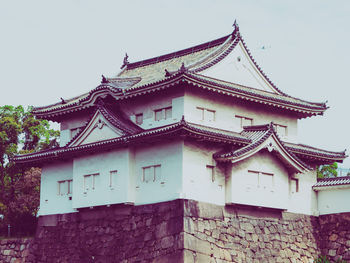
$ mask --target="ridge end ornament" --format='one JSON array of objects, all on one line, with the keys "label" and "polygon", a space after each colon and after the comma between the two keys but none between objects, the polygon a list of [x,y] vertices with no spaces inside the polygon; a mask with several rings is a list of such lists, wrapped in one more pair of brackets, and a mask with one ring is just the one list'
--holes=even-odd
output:
[{"label": "ridge end ornament", "polygon": [[121,69],[122,69],[129,64],[128,57],[129,57],[127,53],[126,52],[123,60],[123,63],[121,67]]}]

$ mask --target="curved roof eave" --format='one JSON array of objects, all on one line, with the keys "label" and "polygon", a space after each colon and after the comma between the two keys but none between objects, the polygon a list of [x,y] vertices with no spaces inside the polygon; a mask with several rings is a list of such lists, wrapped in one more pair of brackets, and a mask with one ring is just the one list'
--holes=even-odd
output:
[{"label": "curved roof eave", "polygon": [[[215,154],[214,158],[219,161],[229,161],[235,163],[249,158],[264,149],[266,149],[270,152],[274,151],[279,154],[280,158],[284,161],[288,163],[293,170],[298,173],[302,173],[306,171],[312,170],[312,168],[306,164],[297,157],[285,147],[283,142],[279,138],[275,131],[272,122],[268,125],[262,125],[260,129],[254,129],[257,127],[250,126],[254,128],[251,135],[254,139],[251,144],[232,152],[222,154],[222,153]],[[254,134],[258,134],[260,136],[254,136]]]},{"label": "curved roof eave", "polygon": [[276,95],[269,92],[258,90],[233,83],[216,80],[211,78],[194,73],[186,72],[179,72],[170,77],[166,77],[159,81],[135,88],[130,88],[121,92],[112,90],[105,85],[90,92],[87,96],[72,104],[55,109],[43,111],[34,110],[34,114],[39,117],[53,118],[56,116],[79,111],[91,107],[99,96],[112,95],[116,100],[127,99],[133,97],[155,92],[177,85],[182,81],[220,94],[232,96],[238,98],[276,107],[293,111],[307,116],[322,115],[327,108],[327,106],[323,103],[314,103],[280,95]]},{"label": "curved roof eave", "polygon": [[[297,112],[303,116],[322,115],[324,111],[328,108],[325,103],[317,103],[309,102],[290,96],[283,92],[270,80],[257,63],[250,52],[241,35],[238,24],[235,23],[233,32],[226,36],[192,47],[157,57],[131,63],[127,62],[117,78],[112,78],[108,79],[96,88],[87,93],[69,100],[43,107],[34,108],[33,112],[36,116],[50,119],[54,119],[62,115],[69,113],[77,112],[85,109],[91,107],[97,96],[107,93],[118,99],[125,99],[134,96],[156,91],[165,88],[160,85],[167,85],[180,75],[179,73],[190,75],[204,85],[215,85],[221,88],[228,88],[223,86],[236,85],[236,94],[223,92],[217,92],[229,95],[233,95],[239,98],[287,109]],[[255,67],[261,75],[271,86],[276,93],[271,93],[257,90],[253,88],[247,87],[237,84],[213,79],[197,73],[216,64],[226,57],[236,46],[238,42],[241,42],[245,51]],[[169,61],[177,65],[189,55],[196,53],[196,52],[201,54],[190,59],[186,72],[175,72],[170,76],[167,77],[163,72],[167,68],[158,68],[165,61]],[[137,76],[139,70],[153,64],[157,64],[156,70],[158,77],[152,81],[140,82],[142,74]],[[124,88],[118,88],[117,82],[130,83]],[[124,72],[134,72],[130,76]],[[245,91],[239,90],[237,86]],[[273,96],[277,97],[271,100]],[[154,91],[149,89],[155,88]],[[293,101],[296,103],[289,103]],[[147,90],[147,92],[142,91]]]},{"label": "curved roof eave", "polygon": [[19,155],[13,158],[14,162],[23,164],[37,162],[41,162],[47,159],[57,159],[73,153],[78,153],[86,151],[92,151],[96,149],[126,145],[133,142],[137,142],[141,139],[150,138],[155,138],[157,137],[175,133],[181,131],[188,132],[188,136],[200,136],[210,141],[227,143],[239,145],[245,145],[251,141],[238,133],[226,131],[226,135],[219,131],[215,132],[212,128],[194,124],[187,122],[184,119],[174,124],[148,130],[143,130],[136,134],[129,135],[103,141],[100,141],[93,143],[70,147],[71,143],[65,146],[50,150],[22,155]]}]

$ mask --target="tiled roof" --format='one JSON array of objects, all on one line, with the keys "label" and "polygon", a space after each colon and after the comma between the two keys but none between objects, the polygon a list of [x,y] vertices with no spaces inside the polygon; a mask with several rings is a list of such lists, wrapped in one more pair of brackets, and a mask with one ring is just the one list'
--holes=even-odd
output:
[{"label": "tiled roof", "polygon": [[288,142],[285,142],[285,145],[287,148],[298,156],[302,156],[303,158],[310,159],[328,160],[328,162],[342,162],[344,158],[348,157],[347,156],[345,152],[346,151],[340,152],[329,151],[314,147],[303,144],[296,144]]},{"label": "tiled roof", "polygon": [[193,78],[204,83],[215,86],[226,88],[235,92],[243,98],[241,99],[246,99],[260,103],[266,104],[266,101],[274,102],[283,105],[290,106],[292,105],[306,109],[318,110],[323,112],[327,107],[325,103],[317,103],[305,101],[300,99],[289,96],[281,95],[274,93],[245,86],[225,81],[221,80],[198,74],[190,73],[189,75]]},{"label": "tiled roof", "polygon": [[283,142],[279,138],[275,130],[272,122],[269,124],[263,125],[249,126],[245,126],[241,134],[242,135],[250,139],[251,143],[239,149],[225,153],[220,152],[214,155],[214,158],[221,160],[225,160],[225,159],[229,160],[234,159],[238,160],[242,156],[250,156],[245,154],[249,153],[253,153],[255,149],[262,145],[270,136],[274,135],[277,139],[279,143],[285,150],[289,156],[288,158],[292,160],[300,166],[305,170],[309,170],[313,169],[301,160],[285,147]]},{"label": "tiled roof", "polygon": [[350,176],[348,176],[344,177],[326,178],[322,179],[318,180],[318,181],[313,187],[313,189],[318,190],[319,190],[323,188],[338,186],[346,186],[350,187]]},{"label": "tiled roof", "polygon": [[125,135],[133,135],[141,132],[145,130],[143,129],[131,121],[121,110],[118,109],[114,110],[118,112],[113,112],[109,109],[108,108],[103,106],[99,106],[98,109],[105,118],[115,127],[123,131]]},{"label": "tiled roof", "polygon": [[118,78],[129,77],[141,77],[142,79],[141,83],[136,84],[139,86],[154,82],[164,78],[166,69],[170,72],[177,71],[183,63],[188,69],[193,68],[198,65],[199,62],[203,63],[210,60],[223,52],[233,44],[235,37],[231,34],[224,37],[196,46],[183,50],[171,53],[166,55],[128,64],[127,67],[118,74]]},{"label": "tiled roof", "polygon": [[[288,151],[290,153],[302,160],[304,162],[312,160],[322,164],[337,162],[342,162],[347,156],[344,151],[342,152],[337,152],[329,151],[314,147],[303,144],[297,144],[288,142],[280,141],[283,145]],[[240,134],[247,138],[251,140],[250,144],[233,152],[220,153],[215,156],[224,158],[231,156],[237,156],[258,146],[267,137],[272,133],[272,129],[270,129],[269,124],[262,125],[248,126],[244,127],[244,129]]]},{"label": "tiled roof", "polygon": [[190,123],[182,119],[180,122],[173,124],[157,128],[142,131],[136,134],[116,138],[72,147],[66,146],[44,151],[22,155],[17,155],[12,159],[17,163],[25,163],[42,162],[48,159],[57,159],[66,156],[99,150],[114,148],[127,145],[134,143],[140,144],[140,140],[149,142],[152,138],[165,137],[178,134],[186,135],[190,137],[199,137],[202,139],[210,141],[221,142],[238,145],[246,145],[250,140],[238,133],[225,130],[217,130],[213,128],[205,126]]},{"label": "tiled roof", "polygon": [[219,154],[214,154],[214,157],[219,158],[224,158],[237,157],[241,155],[254,149],[267,139],[271,134],[274,130],[270,129],[270,125],[263,125],[259,126],[252,126],[257,129],[247,130],[246,126],[242,133],[240,134],[249,139],[250,139],[250,143],[247,145],[241,148],[231,151],[224,153],[220,152]]},{"label": "tiled roof", "polygon": [[[194,73],[184,72],[186,73],[179,73],[156,83],[152,83],[142,87],[134,87],[122,92],[117,91],[107,87],[108,84],[104,84],[103,87],[95,91],[106,92],[114,95],[115,99],[119,100],[142,95],[146,93],[156,92],[161,89],[170,88],[185,82],[199,88],[221,94],[232,96],[241,99],[255,102],[293,111],[301,114],[314,115],[323,114],[323,113],[327,107],[324,103],[314,103],[308,102],[295,98],[281,95],[261,90],[255,89],[232,83],[223,81]],[[57,114],[61,111],[67,111],[72,112],[94,106],[89,104],[97,94],[92,92],[88,94],[59,106],[55,106],[50,108],[35,109],[35,114],[40,117],[42,114],[49,116]]]},{"label": "tiled roof", "polygon": [[[142,144],[142,141],[152,139],[152,137],[166,136],[171,136],[180,132],[184,132],[191,137],[200,137],[207,140],[226,143],[235,145],[236,150],[216,153],[214,157],[226,158],[234,156],[238,156],[257,147],[269,137],[273,131],[272,124],[249,126],[244,127],[244,130],[240,133],[230,131],[187,122],[184,119],[177,123],[157,128],[146,130],[142,129],[130,121],[125,119],[103,107],[102,113],[106,116],[110,122],[118,127],[121,125],[130,129],[124,136],[117,138],[81,146],[69,147],[70,143],[66,146],[51,150],[24,155],[15,156],[14,161],[21,163],[31,162],[43,158],[51,158],[76,152],[87,151],[94,149],[108,147],[116,147],[119,145],[126,145],[135,141]],[[345,152],[331,152],[305,145],[299,144],[294,144],[280,141],[283,146],[287,149],[290,154],[301,162],[299,158],[305,161],[311,158],[317,159],[321,163],[327,163],[337,161],[341,161],[346,157]],[[79,134],[70,141],[72,142]]]},{"label": "tiled roof", "polygon": [[[218,39],[199,45],[165,55],[133,63],[128,63],[118,75],[117,77],[107,79],[107,83],[103,83],[95,89],[87,93],[64,102],[42,107],[35,108],[34,113],[39,117],[48,118],[84,109],[94,106],[90,103],[97,94],[105,93],[110,94],[117,99],[124,99],[134,96],[144,94],[143,90],[146,89],[150,92],[157,92],[163,84],[165,87],[170,82],[184,78],[188,80],[196,80],[195,86],[199,84],[203,89],[210,86],[210,90],[218,92],[227,95],[233,95],[242,99],[253,101],[296,111],[307,116],[322,114],[328,107],[323,103],[313,103],[289,96],[278,89],[269,79],[257,64],[251,55],[242,38],[237,24],[233,33]],[[212,78],[199,74],[202,71],[216,64],[228,55],[236,46],[239,41],[242,41],[244,47],[256,67],[274,89],[275,93],[252,88]],[[181,73],[182,64],[187,70]],[[225,89],[223,92],[219,89]]]},{"label": "tiled roof", "polygon": [[114,111],[109,110],[106,106],[102,105],[98,105],[92,115],[82,128],[80,128],[80,131],[66,144],[69,146],[83,133],[89,124],[92,118],[92,116],[98,112],[100,112],[104,118],[110,122],[114,127],[121,131],[124,136],[134,135],[143,131],[143,129],[134,123],[129,119],[127,118],[123,112],[119,109],[114,109]]}]

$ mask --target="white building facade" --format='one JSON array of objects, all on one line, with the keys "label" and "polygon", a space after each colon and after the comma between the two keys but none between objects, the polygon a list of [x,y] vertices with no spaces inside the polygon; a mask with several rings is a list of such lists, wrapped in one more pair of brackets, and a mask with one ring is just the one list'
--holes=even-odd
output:
[{"label": "white building facade", "polygon": [[15,157],[15,161],[21,164],[42,167],[40,215],[70,213],[92,207],[124,204],[137,205],[180,199],[191,199],[221,205],[248,206],[259,207],[312,215],[318,215],[319,209],[316,191],[311,187],[317,183],[315,166],[341,161],[346,157],[344,152],[331,152],[298,143],[298,120],[323,114],[327,107],[324,103],[314,103],[291,97],[279,90],[267,77],[253,59],[242,38],[239,28],[235,25],[234,31],[227,36],[193,47],[151,59],[130,63],[125,59],[121,72],[114,78],[103,78],[101,85],[85,94],[63,102],[35,109],[34,113],[37,117],[59,122],[61,126],[60,148]]}]

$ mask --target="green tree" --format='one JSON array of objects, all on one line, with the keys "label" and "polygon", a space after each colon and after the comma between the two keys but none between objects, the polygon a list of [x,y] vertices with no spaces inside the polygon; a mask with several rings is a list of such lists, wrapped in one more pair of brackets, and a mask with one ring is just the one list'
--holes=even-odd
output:
[{"label": "green tree", "polygon": [[337,172],[338,165],[335,161],[333,164],[327,165],[318,166],[317,169],[317,176],[319,179],[326,178],[337,177],[338,173]]},{"label": "green tree", "polygon": [[24,216],[35,217],[37,212],[40,180],[40,169],[28,169],[14,164],[11,160],[16,154],[27,153],[47,149],[53,147],[58,146],[59,131],[51,129],[48,121],[37,119],[31,112],[32,108],[30,107],[26,110],[21,106],[16,107],[7,105],[0,107],[0,214],[4,215],[3,223],[11,223],[18,220]]}]

